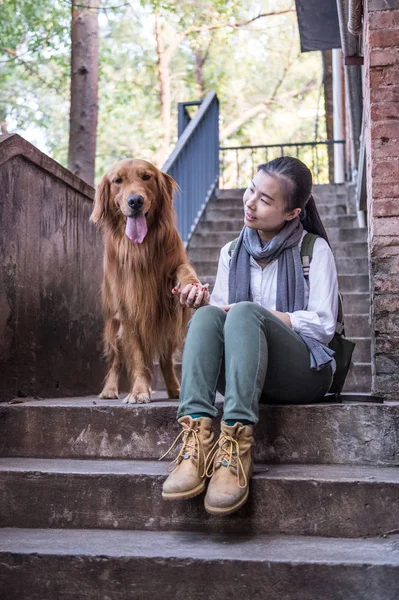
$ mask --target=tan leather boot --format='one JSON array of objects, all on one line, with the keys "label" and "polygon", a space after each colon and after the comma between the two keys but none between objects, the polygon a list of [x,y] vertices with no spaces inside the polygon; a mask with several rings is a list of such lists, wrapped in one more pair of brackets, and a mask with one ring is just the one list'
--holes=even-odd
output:
[{"label": "tan leather boot", "polygon": [[212,431],[212,419],[207,417],[193,419],[189,416],[184,416],[177,420],[182,425],[182,430],[171,447],[165,455],[170,452],[180,438],[183,438],[180,452],[170,465],[176,464],[169,476],[166,480],[163,485],[162,497],[166,500],[187,499],[194,497],[202,492],[205,487],[205,461],[206,457],[210,451],[214,440],[214,434]]},{"label": "tan leather boot", "polygon": [[217,443],[207,459],[207,475],[211,477],[205,499],[205,510],[214,515],[228,515],[238,510],[247,501],[249,490],[249,481],[252,475],[253,462],[251,449],[253,441],[253,426],[237,423],[233,426],[229,426],[223,421],[221,427],[221,433]]}]

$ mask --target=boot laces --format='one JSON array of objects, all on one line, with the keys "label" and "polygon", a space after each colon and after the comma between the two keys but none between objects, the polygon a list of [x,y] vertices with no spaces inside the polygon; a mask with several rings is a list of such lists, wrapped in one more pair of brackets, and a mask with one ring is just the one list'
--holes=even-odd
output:
[{"label": "boot laces", "polygon": [[[222,433],[217,441],[211,449],[206,459],[205,468],[205,473],[207,477],[212,477],[217,467],[222,466],[235,469],[237,476],[237,483],[240,488],[243,489],[247,487],[248,483],[247,477],[240,456],[240,448],[239,441],[227,434]],[[241,474],[244,483],[242,486],[240,482]]]},{"label": "boot laces", "polygon": [[193,428],[184,429],[179,433],[170,447],[160,458],[159,460],[161,460],[171,452],[181,438],[183,438],[182,446],[176,458],[167,465],[167,472],[171,472],[182,460],[191,458],[193,456],[194,460],[198,459],[198,455],[202,452],[203,462],[202,460],[204,466],[202,475],[200,471],[200,461],[197,460],[198,475],[202,478],[205,474],[205,454],[200,441],[197,431]]}]

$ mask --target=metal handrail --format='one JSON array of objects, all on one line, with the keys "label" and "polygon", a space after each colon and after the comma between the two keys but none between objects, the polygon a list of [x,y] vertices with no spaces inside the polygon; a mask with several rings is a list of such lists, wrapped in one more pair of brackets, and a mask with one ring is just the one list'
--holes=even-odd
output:
[{"label": "metal handrail", "polygon": [[[220,147],[220,177],[223,188],[226,182],[226,178],[228,178],[228,187],[241,187],[247,184],[249,178],[253,177],[257,164],[268,161],[279,156],[286,156],[285,148],[296,149],[293,154],[290,150],[290,155],[294,154],[298,158],[303,158],[310,168],[313,174],[314,183],[329,183],[330,181],[328,174],[328,150],[337,144],[345,145],[345,140],[322,140],[324,141],[302,142],[291,142],[276,144],[260,145],[226,146]],[[226,154],[231,153],[229,164],[226,166]],[[319,148],[325,146],[324,154],[320,155]],[[310,155],[304,156],[309,149]],[[228,177],[225,175],[227,170],[229,170]],[[238,154],[241,153],[241,161]]]},{"label": "metal handrail", "polygon": [[[199,108],[193,118],[189,120],[188,112],[184,116],[184,131],[181,123],[179,129],[181,134],[173,151],[163,166],[163,170],[172,176],[178,184],[180,189],[175,195],[175,206],[178,218],[178,229],[186,247],[207,203],[218,184],[219,171],[219,103],[215,92],[209,92],[201,103],[181,103],[185,106],[199,104]],[[183,109],[178,109],[180,114]]]}]

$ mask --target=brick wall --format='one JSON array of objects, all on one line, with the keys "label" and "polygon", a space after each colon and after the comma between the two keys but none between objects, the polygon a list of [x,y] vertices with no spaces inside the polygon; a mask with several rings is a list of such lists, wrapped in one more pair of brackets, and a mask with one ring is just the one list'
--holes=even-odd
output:
[{"label": "brick wall", "polygon": [[368,208],[369,222],[371,317],[375,334],[373,342],[373,392],[382,395],[387,399],[398,399],[399,385],[399,0],[366,0],[364,24],[365,80],[364,102],[366,123]]}]

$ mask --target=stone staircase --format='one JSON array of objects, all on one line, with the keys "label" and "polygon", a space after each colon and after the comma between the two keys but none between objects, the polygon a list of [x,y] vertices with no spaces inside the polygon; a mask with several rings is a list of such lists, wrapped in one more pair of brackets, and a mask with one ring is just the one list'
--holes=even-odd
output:
[{"label": "stone staircase", "polygon": [[[346,335],[356,343],[352,366],[345,385],[344,392],[369,393],[371,388],[371,338],[369,320],[369,295],[367,241],[367,228],[359,229],[350,198],[350,188],[344,185],[318,185],[313,188],[315,201],[329,237],[335,257],[339,279],[339,286],[343,296],[345,317]],[[189,251],[190,258],[201,280],[210,283],[211,289],[215,280],[220,249],[225,244],[239,235],[243,225],[243,213],[242,198],[244,190],[219,190],[216,195],[208,204],[205,212],[190,242]]]},{"label": "stone staircase", "polygon": [[[379,404],[352,401],[359,396],[346,396],[345,402],[297,406],[262,405],[255,440],[255,470],[248,503],[237,513],[223,519],[206,514],[202,496],[186,502],[163,502],[160,489],[166,476],[166,462],[157,462],[178,434],[175,416],[178,402],[170,401],[162,391],[156,391],[153,403],[139,406],[91,397],[37,400],[27,398],[0,405],[0,596],[2,600],[245,600],[254,598],[276,600],[397,600],[399,585],[399,472],[398,401]],[[343,261],[340,283],[344,293],[348,325],[359,340],[355,364],[369,364],[370,349],[366,325],[367,297],[364,232],[354,226],[353,218],[347,216],[344,190],[335,204],[333,191],[324,191],[321,203],[334,240],[341,236],[343,243],[334,245],[337,261]],[[219,192],[217,213],[230,212],[213,233],[205,233],[218,218],[211,203],[189,249],[202,280],[210,282],[219,247],[234,237],[231,193]],[[356,391],[369,391],[366,374],[361,387]]]},{"label": "stone staircase", "polygon": [[92,397],[49,400],[31,400],[0,406],[0,589],[3,600],[109,600],[152,599],[157,600],[266,598],[281,600],[396,600],[399,580],[399,541],[398,537],[399,487],[398,440],[399,403],[373,404],[321,404],[313,406],[262,406],[255,447],[256,467],[248,503],[241,511],[224,519],[205,514],[202,496],[180,504],[161,501],[161,485],[166,476],[165,463],[156,461],[171,444],[177,432],[175,417],[177,405],[159,391],[152,405],[129,406]]}]

